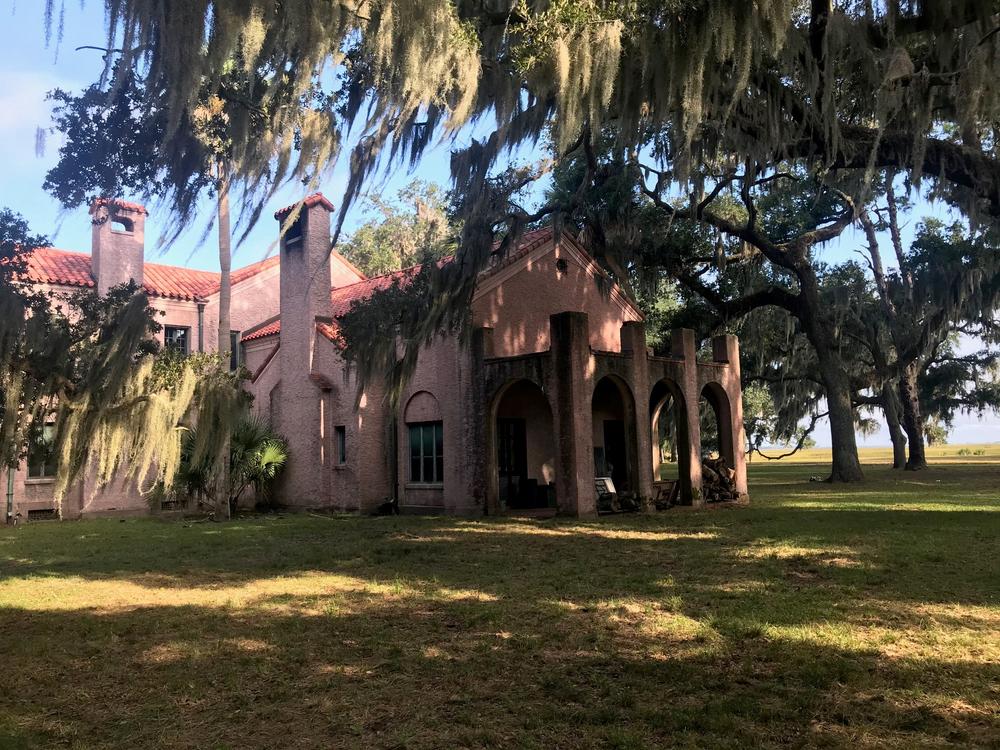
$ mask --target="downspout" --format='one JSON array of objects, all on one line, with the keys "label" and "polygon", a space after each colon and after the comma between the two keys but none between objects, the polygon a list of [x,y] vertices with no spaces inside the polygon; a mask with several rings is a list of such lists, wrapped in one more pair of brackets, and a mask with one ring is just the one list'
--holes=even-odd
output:
[{"label": "downspout", "polygon": [[198,310],[198,349],[199,353],[204,353],[204,315],[205,303],[199,302],[197,306]]},{"label": "downspout", "polygon": [[13,467],[7,466],[7,483],[6,506],[6,522],[9,526],[13,519],[13,509],[14,489],[15,471]]}]

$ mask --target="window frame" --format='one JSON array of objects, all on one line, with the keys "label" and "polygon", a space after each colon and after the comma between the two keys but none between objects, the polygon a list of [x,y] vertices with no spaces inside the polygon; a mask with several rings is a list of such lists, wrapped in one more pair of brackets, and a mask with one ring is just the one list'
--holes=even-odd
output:
[{"label": "window frame", "polygon": [[[36,441],[35,437],[37,428],[32,428],[32,435],[29,441],[26,459],[27,479],[31,481],[54,481],[58,472],[58,460],[55,454],[55,422],[47,421],[42,425],[40,441]],[[40,449],[44,443],[48,445],[46,449],[47,455],[41,460],[40,473],[36,471],[39,467],[37,459],[32,458],[32,449]]]},{"label": "window frame", "polygon": [[[164,325],[164,348],[168,348],[172,349],[185,357],[190,355],[191,351],[191,326],[169,325]],[[182,351],[170,343],[169,334],[170,331],[184,331],[184,350]]]},{"label": "window frame", "polygon": [[[444,465],[443,420],[407,423],[409,443],[409,483],[414,485],[429,486],[442,486],[444,481]],[[430,454],[424,449],[428,446],[427,437],[428,431],[430,435]],[[415,442],[415,435],[419,436]],[[430,473],[426,470],[430,467]]]},{"label": "window frame", "polygon": [[230,329],[230,371],[237,371],[242,364],[242,360],[240,347],[241,337],[241,331]]},{"label": "window frame", "polygon": [[342,466],[347,463],[346,429],[346,425],[336,425],[334,428],[334,449],[335,465]]}]

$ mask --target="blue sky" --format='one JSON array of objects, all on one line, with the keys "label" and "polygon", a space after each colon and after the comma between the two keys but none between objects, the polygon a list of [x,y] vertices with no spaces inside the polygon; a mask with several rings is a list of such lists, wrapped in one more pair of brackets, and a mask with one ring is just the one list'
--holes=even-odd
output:
[{"label": "blue sky", "polygon": [[[76,92],[97,80],[103,65],[100,51],[91,50],[76,51],[76,46],[104,44],[103,1],[87,0],[82,9],[77,1],[66,3],[65,34],[57,50],[54,40],[47,48],[40,0],[0,0],[0,165],[0,203],[26,216],[34,231],[47,234],[55,246],[69,250],[90,251],[90,224],[86,209],[65,212],[41,187],[46,172],[55,164],[60,143],[58,135],[49,135],[43,155],[36,155],[36,129],[49,126],[49,106],[45,101],[45,93],[57,87]],[[217,271],[217,252],[213,233],[200,248],[198,242],[214,208],[210,201],[205,203],[197,222],[169,248],[157,248],[154,243],[164,229],[166,217],[154,208],[147,224],[147,259],[161,262]],[[234,251],[234,268],[254,262],[266,256],[277,236],[277,224],[269,218],[274,211],[303,197],[301,186],[294,184],[283,187],[245,243]],[[448,176],[448,150],[445,144],[432,151],[412,174],[403,170],[380,183],[373,183],[369,190],[394,192],[415,178],[447,184]],[[336,204],[346,185],[346,157],[324,181],[320,189]],[[363,209],[357,206],[348,219],[347,230],[363,219]]]},{"label": "blue sky", "polygon": [[[104,40],[103,3],[98,0],[66,3],[65,33],[57,51],[55,44],[46,45],[40,0],[0,0],[0,199],[0,204],[26,216],[35,232],[47,234],[55,246],[69,250],[90,251],[90,221],[85,209],[66,212],[41,189],[46,171],[55,163],[59,145],[58,136],[50,136],[43,155],[36,154],[36,129],[49,125],[49,108],[44,95],[55,87],[78,91],[98,79],[103,63],[99,52],[92,50],[75,51],[81,45],[102,45]],[[147,247],[147,259],[209,270],[218,270],[217,253],[213,235],[199,247],[197,243],[214,207],[206,202],[196,223],[169,248]],[[428,154],[412,173],[400,172],[368,189],[393,193],[414,178],[448,184],[448,145],[441,145]],[[234,254],[234,268],[254,262],[268,254],[277,235],[277,224],[264,217]],[[972,417],[961,417],[950,438],[952,443],[1000,441],[1000,421],[994,416],[982,421]],[[823,259],[834,263],[852,257],[864,241],[860,231],[852,230],[823,250]],[[337,205],[346,183],[346,159],[324,181],[320,189]],[[264,216],[303,197],[300,186],[292,184],[280,190]],[[904,241],[908,242],[921,215],[943,213],[935,207],[923,202],[904,227]],[[166,217],[154,210],[147,223],[147,242],[152,246],[164,227]],[[361,208],[353,208],[346,225],[348,231],[365,217]],[[883,432],[864,440],[869,444],[886,445],[888,436]],[[829,444],[826,430],[821,426],[816,433],[820,445]]]}]

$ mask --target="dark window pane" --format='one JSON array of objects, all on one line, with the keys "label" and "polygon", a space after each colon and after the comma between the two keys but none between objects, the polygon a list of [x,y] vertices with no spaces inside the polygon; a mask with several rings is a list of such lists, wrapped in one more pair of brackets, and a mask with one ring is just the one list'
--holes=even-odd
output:
[{"label": "dark window pane", "polygon": [[410,480],[413,482],[420,482],[420,469],[421,463],[419,457],[411,458]]},{"label": "dark window pane", "polygon": [[409,427],[410,439],[410,446],[411,458],[419,458],[420,454],[421,440],[421,429],[419,425]]},{"label": "dark window pane", "polygon": [[55,434],[54,424],[46,424],[39,428],[33,428],[28,450],[28,478],[50,478],[55,476],[57,467],[54,442]]},{"label": "dark window pane", "polygon": [[432,456],[425,456],[423,459],[423,482],[431,482],[435,481],[434,474],[434,460]]},{"label": "dark window pane", "polygon": [[443,456],[438,455],[436,459],[436,470],[435,481],[439,482],[443,482]]},{"label": "dark window pane", "polygon": [[340,465],[346,463],[346,430],[345,426],[335,426],[335,446],[337,461]]},{"label": "dark window pane", "polygon": [[239,347],[240,337],[240,331],[230,331],[230,370],[236,370],[240,365],[240,351]]},{"label": "dark window pane", "polygon": [[165,348],[172,349],[183,355],[187,355],[190,351],[188,337],[189,329],[185,327],[164,326],[164,342]]},{"label": "dark window pane", "polygon": [[433,456],[434,449],[433,438],[434,434],[432,425],[423,425],[422,430],[423,442],[422,451],[423,456],[428,457]]}]

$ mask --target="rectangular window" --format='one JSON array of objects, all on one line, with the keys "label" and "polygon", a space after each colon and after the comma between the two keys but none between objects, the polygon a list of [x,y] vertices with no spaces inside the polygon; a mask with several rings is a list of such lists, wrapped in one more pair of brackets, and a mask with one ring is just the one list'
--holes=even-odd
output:
[{"label": "rectangular window", "polygon": [[240,336],[241,332],[233,330],[234,331],[230,331],[230,351],[231,355],[230,362],[230,368],[232,372],[239,368],[241,364],[240,355]]},{"label": "rectangular window", "polygon": [[190,329],[187,327],[164,326],[164,344],[165,348],[173,350],[185,356],[189,354],[189,333]]},{"label": "rectangular window", "polygon": [[443,483],[443,426],[441,421],[413,424],[409,425],[410,453],[410,481],[417,483]]},{"label": "rectangular window", "polygon": [[342,465],[346,463],[346,426],[335,426],[335,454],[337,463]]},{"label": "rectangular window", "polygon": [[40,428],[33,428],[28,449],[28,477],[34,479],[55,477],[57,469],[54,440],[55,440],[55,424],[47,423]]}]

